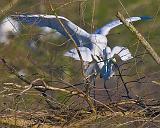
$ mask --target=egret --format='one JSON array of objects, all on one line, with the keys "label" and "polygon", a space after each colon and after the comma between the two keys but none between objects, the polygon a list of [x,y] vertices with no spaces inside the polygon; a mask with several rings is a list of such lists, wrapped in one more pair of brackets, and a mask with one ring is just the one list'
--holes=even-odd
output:
[{"label": "egret", "polygon": [[[85,68],[85,72],[86,76],[92,76],[89,78],[93,77],[92,81],[95,80],[96,76],[100,73],[100,77],[104,79],[104,86],[111,102],[111,99],[106,87],[105,82],[114,75],[114,73],[113,66],[116,60],[115,61],[114,55],[116,54],[120,57],[122,61],[126,61],[132,58],[133,58],[131,54],[128,49],[124,47],[118,46],[114,47],[111,51],[111,48],[106,45],[108,41],[106,36],[107,36],[110,30],[122,24],[123,23],[119,20],[115,20],[111,22],[96,30],[94,33],[90,34],[83,29],[79,27],[75,24],[63,16],[47,15],[39,14],[41,15],[12,15],[11,17],[20,22],[32,25],[33,24],[40,27],[48,27],[57,31],[65,37],[70,40],[70,39],[75,42],[81,55]],[[76,60],[80,60],[80,57],[76,48],[74,48],[65,53],[64,55],[70,57],[74,58]],[[131,22],[132,22],[140,20],[147,20],[152,18],[147,16],[143,16],[141,17],[131,17],[126,19],[126,21]],[[128,90],[124,84],[127,94],[128,98],[129,97],[128,92]],[[95,94],[94,97],[95,99]]]},{"label": "egret", "polygon": [[10,44],[9,43],[9,38],[12,34],[14,36],[17,35],[20,31],[20,24],[16,21],[14,20],[10,17],[6,17],[2,22],[1,20],[0,27],[0,43]]},{"label": "egret", "polygon": [[[90,34],[83,29],[79,27],[72,22],[66,18],[62,16],[48,15],[38,14],[40,15],[12,15],[11,17],[16,20],[22,23],[24,23],[32,25],[32,24],[41,27],[48,27],[54,29],[60,33],[65,37],[68,39],[72,38],[77,45],[85,65],[85,73],[87,75],[91,75],[92,73],[96,73],[96,75],[100,73],[100,75],[104,80],[108,80],[110,78],[114,75],[113,66],[113,62],[115,61],[114,56],[116,54],[122,59],[120,60],[126,61],[132,58],[132,56],[128,49],[124,47],[117,46],[115,47],[111,50],[111,48],[107,46],[107,36],[110,30],[122,24],[123,23],[119,20],[115,20],[111,22],[96,30],[94,33]],[[74,48],[65,53],[64,55],[70,57],[74,58],[76,60],[80,60],[79,53],[78,55],[77,49]],[[126,19],[126,21],[131,22],[137,21],[140,20],[147,20],[152,18],[148,16],[143,16],[141,17],[131,17]]]}]

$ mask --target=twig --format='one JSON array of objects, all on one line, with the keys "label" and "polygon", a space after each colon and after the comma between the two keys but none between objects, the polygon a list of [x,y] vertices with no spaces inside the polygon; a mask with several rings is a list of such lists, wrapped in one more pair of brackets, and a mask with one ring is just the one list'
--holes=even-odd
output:
[{"label": "twig", "polygon": [[[71,94],[72,95],[77,95],[84,99],[86,101],[93,112],[94,113],[96,114],[96,111],[95,106],[94,106],[90,96],[89,96],[82,91],[81,91],[78,89],[74,87],[75,91],[71,90],[71,91],[69,90],[58,88],[53,87],[49,86],[41,79],[37,79],[32,82],[29,81],[17,73],[15,69],[6,62],[5,59],[2,58],[1,60],[4,65],[5,66],[6,66],[8,70],[18,78],[29,85],[29,87],[20,93],[22,94],[29,90],[29,89],[33,88],[41,92],[44,97],[47,98],[47,96],[46,91],[49,90],[56,91],[60,91]],[[50,103],[50,100],[48,99],[46,99],[46,102],[50,104],[48,105],[52,105]]]},{"label": "twig", "polygon": [[158,64],[160,64],[160,58],[153,48],[151,46],[141,34],[142,33],[139,33],[137,29],[130,23],[126,21],[123,15],[119,12],[118,11],[117,16],[121,21],[131,32],[135,34],[138,39],[144,47],[149,53],[152,57],[157,63]]},{"label": "twig", "polygon": [[31,83],[31,82],[27,80],[22,76],[18,74],[19,73],[15,71],[17,70],[13,69],[15,68],[11,66],[4,60],[6,59],[1,58],[1,60],[5,67],[7,67],[8,70],[17,77],[24,82],[30,85]]},{"label": "twig", "polygon": [[[52,6],[51,1],[49,0],[50,5],[51,9],[55,14],[56,17],[60,24],[63,28],[65,32],[66,32],[70,39],[73,43],[73,44],[76,49],[80,59],[82,72],[81,72],[83,77],[84,77],[86,81],[88,81],[83,69],[84,69],[83,65],[84,67],[84,63],[82,57],[82,56],[76,43],[72,36],[62,22],[58,17],[58,16],[54,10]],[[89,94],[88,96],[86,92],[86,94],[84,93],[85,94],[84,97],[90,106],[94,113],[96,113],[96,110],[93,104],[91,98],[90,100]],[[89,89],[89,88],[90,87],[86,88]],[[87,89],[86,91],[88,91]]]},{"label": "twig", "polygon": [[[95,107],[94,107],[92,102],[90,98],[89,99],[88,94],[87,96],[84,92],[77,90],[72,91],[72,89],[70,92],[70,90],[58,88],[49,86],[41,79],[36,79],[38,80],[33,81],[28,88],[23,91],[22,92],[21,94],[27,91],[32,88],[39,90],[42,90],[47,91],[45,90],[60,91],[66,93],[68,93],[72,95],[77,95],[84,99],[85,101],[86,99],[86,101],[94,113],[96,113]],[[36,85],[37,82],[42,84],[39,85]]]},{"label": "twig", "polygon": [[54,12],[57,19],[60,24],[65,32],[66,32],[68,36],[73,43],[73,44],[76,49],[80,59],[82,71],[82,75],[86,80],[85,74],[83,68],[84,70],[83,65],[83,60],[81,54],[77,45],[75,41],[72,36],[67,29],[60,19],[59,20],[58,16],[53,8],[52,3],[51,5],[51,1],[49,1],[50,3],[51,10]]},{"label": "twig", "polygon": [[4,15],[13,7],[20,1],[18,0],[12,0],[12,2],[11,2],[3,8],[0,10],[0,17]]},{"label": "twig", "polygon": [[160,85],[160,82],[154,81],[151,82],[155,84],[157,85]]}]

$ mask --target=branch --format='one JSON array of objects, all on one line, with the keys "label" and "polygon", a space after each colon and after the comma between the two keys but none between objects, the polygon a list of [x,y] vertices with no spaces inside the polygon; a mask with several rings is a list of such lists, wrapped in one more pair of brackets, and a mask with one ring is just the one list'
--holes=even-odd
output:
[{"label": "branch", "polygon": [[14,7],[19,1],[20,0],[12,0],[12,2],[11,2],[5,6],[3,6],[5,7],[0,10],[0,17],[4,15],[9,11],[10,11],[10,9]]},{"label": "branch", "polygon": [[36,89],[36,90],[41,92],[44,97],[47,97],[47,94],[45,92],[48,90],[56,91],[60,91],[71,94],[72,95],[77,95],[84,99],[88,104],[91,109],[92,109],[93,113],[97,114],[96,113],[96,111],[95,106],[94,106],[90,96],[89,96],[82,91],[74,87],[75,90],[73,91],[72,89],[71,91],[69,90],[58,88],[53,87],[49,86],[41,79],[36,79],[35,81],[31,82],[26,79],[17,73],[17,71],[5,61],[6,60],[2,58],[1,60],[5,67],[7,67],[7,68],[10,72],[10,73],[14,75],[18,78],[24,82],[29,85],[28,88],[21,92],[20,95],[24,93],[32,88]]},{"label": "branch", "polygon": [[119,12],[118,11],[117,16],[126,27],[134,34],[135,34],[138,39],[144,47],[149,53],[152,57],[157,63],[158,64],[160,64],[160,58],[153,48],[151,46],[141,34],[142,33],[139,33],[137,29],[130,23],[126,21],[123,15]]},{"label": "branch", "polygon": [[53,8],[53,7],[50,1],[49,0],[50,4],[51,10],[54,12],[57,19],[61,26],[62,26],[64,31],[66,32],[70,39],[73,43],[73,44],[76,49],[80,59],[82,72],[81,72],[83,77],[87,80],[83,69],[84,69],[83,66],[83,62],[84,64],[82,57],[82,56],[79,50],[78,46],[72,36],[67,29],[60,19],[59,20],[58,16]]},{"label": "branch", "polygon": [[151,82],[157,85],[160,85],[160,82],[156,81],[153,81]]},{"label": "branch", "polygon": [[43,90],[41,91],[45,90],[44,91],[48,90],[55,91],[59,91],[73,95],[77,95],[82,98],[87,102],[91,109],[92,109],[93,113],[96,113],[96,110],[94,106],[90,97],[83,92],[78,90],[79,89],[75,90],[71,90],[70,92],[70,90],[58,88],[49,86],[41,79],[37,79],[35,80],[30,84],[28,88],[21,92],[21,94],[22,94],[31,89],[32,88],[36,89],[37,90]]}]

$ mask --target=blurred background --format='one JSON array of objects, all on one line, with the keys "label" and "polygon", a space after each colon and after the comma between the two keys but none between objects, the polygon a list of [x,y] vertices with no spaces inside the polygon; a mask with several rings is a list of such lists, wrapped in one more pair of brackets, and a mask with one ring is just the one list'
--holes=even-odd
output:
[{"label": "blurred background", "polygon": [[[96,29],[117,18],[116,17],[117,11],[120,11],[125,17],[136,16],[152,16],[154,19],[147,21],[139,21],[134,24],[135,26],[149,42],[156,52],[160,55],[160,37],[159,39],[160,31],[160,0],[136,0],[132,1],[126,0],[1,0],[0,5],[0,19],[1,23],[0,32],[0,57],[6,59],[11,64],[12,64],[19,74],[32,81],[37,78],[44,78],[49,81],[56,80],[63,80],[72,83],[80,83],[83,79],[80,72],[81,72],[80,62],[74,60],[63,56],[64,52],[72,48],[73,44],[66,41],[60,34],[53,30],[45,28],[39,28],[32,25],[19,24],[9,31],[7,30],[9,26],[6,22],[5,18],[11,15],[16,14],[55,14],[63,16],[67,18],[90,33],[94,32]],[[148,97],[153,98],[159,98],[160,94],[159,92],[160,86],[153,83],[152,81],[160,81],[160,66],[148,55],[143,47],[136,38],[125,26],[122,25],[112,30],[108,36],[108,44],[111,48],[117,45],[128,47],[132,54],[136,57],[121,68],[125,70],[126,77],[123,77],[128,84],[127,85],[133,96],[136,96],[146,98]],[[121,81],[115,76],[106,83],[110,91],[110,93],[115,100],[121,99],[122,92],[125,93]],[[15,83],[25,85],[25,84],[14,76],[10,74],[4,66],[0,64],[0,74],[1,90],[3,90],[4,83]],[[103,81],[97,78],[96,85],[96,93],[98,99],[105,102],[108,101],[106,93],[103,94],[100,90],[104,91],[103,88]],[[49,83],[53,86],[62,86],[55,83]],[[119,65],[123,64],[119,59],[118,63]],[[6,99],[1,98],[2,104]]]}]

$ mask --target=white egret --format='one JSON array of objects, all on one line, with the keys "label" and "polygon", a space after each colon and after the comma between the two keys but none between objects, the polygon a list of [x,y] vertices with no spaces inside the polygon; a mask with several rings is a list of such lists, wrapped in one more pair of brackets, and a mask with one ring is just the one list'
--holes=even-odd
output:
[{"label": "white egret", "polygon": [[[95,31],[95,33],[91,34],[90,34],[81,28],[76,25],[65,17],[52,15],[12,15],[11,17],[18,21],[22,23],[31,24],[33,24],[40,27],[48,27],[56,30],[69,40],[71,36],[76,43],[78,47],[85,65],[91,62],[94,62],[91,64],[85,69],[86,75],[89,75],[95,72],[97,76],[98,72],[104,80],[106,80],[113,76],[114,72],[112,68],[113,66],[113,61],[115,61],[114,56],[114,54],[118,54],[121,59],[121,60],[126,61],[132,58],[131,54],[128,49],[123,47],[117,46],[115,47],[111,50],[107,45],[107,39],[106,37],[111,29],[118,26],[122,24],[123,23],[119,20],[115,20],[107,24],[101,28]],[[76,49],[72,49],[63,55],[71,57],[77,60],[81,60],[80,59]],[[140,20],[146,20],[151,19],[151,17],[145,16],[141,17],[131,17],[126,19],[126,21],[131,22],[137,21]]]},{"label": "white egret", "polygon": [[9,44],[9,36],[13,35],[17,35],[20,31],[20,24],[16,21],[14,20],[10,17],[6,17],[2,22],[1,20],[0,27],[0,43]]}]

